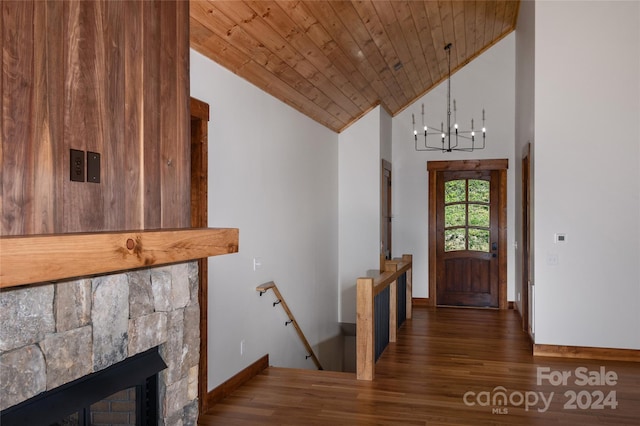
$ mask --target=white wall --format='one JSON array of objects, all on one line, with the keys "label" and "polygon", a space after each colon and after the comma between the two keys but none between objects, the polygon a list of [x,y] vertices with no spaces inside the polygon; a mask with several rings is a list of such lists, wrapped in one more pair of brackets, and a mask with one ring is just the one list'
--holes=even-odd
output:
[{"label": "white wall", "polygon": [[428,188],[427,161],[444,160],[508,158],[509,162],[507,194],[508,260],[508,300],[514,300],[515,291],[514,264],[515,251],[512,244],[515,240],[514,227],[514,169],[515,49],[515,36],[513,32],[452,76],[451,81],[452,98],[457,100],[458,120],[464,128],[470,127],[470,119],[475,118],[476,128],[481,123],[482,109],[486,109],[487,144],[484,150],[469,152],[419,152],[415,150],[411,113],[415,114],[417,123],[421,123],[421,104],[424,103],[428,115],[427,124],[439,126],[442,121],[446,122],[446,81],[427,94],[393,118],[392,186],[393,220],[393,257],[404,253],[413,254],[414,269],[413,274],[413,297],[428,298]]},{"label": "white wall", "polygon": [[[535,9],[535,265],[535,343],[640,349],[640,182],[640,2],[580,2],[537,2]],[[567,233],[567,242],[554,244],[554,233]],[[550,265],[552,256],[557,256],[557,265]]]},{"label": "white wall", "polygon": [[380,155],[382,159],[392,162],[392,145],[393,135],[392,131],[393,125],[393,120],[391,116],[384,108],[380,108]]},{"label": "white wall", "polygon": [[[524,1],[520,3],[516,32],[516,73],[515,160],[514,166],[515,174],[515,194],[514,201],[516,208],[514,235],[519,247],[515,259],[515,300],[518,305],[519,312],[524,312],[521,305],[522,297],[522,252],[523,248],[522,243],[522,167],[521,163],[527,144],[530,144],[530,175],[533,171],[535,140],[534,100],[535,96],[535,1]],[[532,214],[531,208],[535,205],[533,197],[530,197],[530,234],[535,228],[535,218]],[[530,184],[530,192],[534,186],[535,178],[533,175]],[[533,250],[530,250],[531,262],[535,261]],[[531,297],[529,301],[530,306],[535,298]],[[532,279],[533,271],[529,271],[529,275]],[[530,248],[534,242],[530,240]]]},{"label": "white wall", "polygon": [[380,213],[381,135],[382,123],[381,108],[377,107],[339,134],[339,193],[340,289],[341,322],[355,323],[356,291],[356,279],[365,276],[368,270],[379,270],[380,240]]},{"label": "white wall", "polygon": [[[240,229],[239,254],[211,258],[209,280],[209,389],[213,388],[268,352],[271,365],[293,367],[314,368],[292,327],[284,327],[285,316],[280,306],[272,307],[274,299],[272,292],[259,297],[255,287],[272,279],[277,284],[312,346],[321,346],[339,333],[337,297],[338,289],[338,135],[311,120],[194,51],[191,51],[191,95],[210,105],[209,145],[209,227],[236,227]],[[340,352],[333,355],[320,353],[319,357],[327,368],[335,367],[333,356],[341,357]],[[253,272],[253,257],[261,258],[262,267]],[[245,354],[240,356],[240,341],[245,341]]]}]

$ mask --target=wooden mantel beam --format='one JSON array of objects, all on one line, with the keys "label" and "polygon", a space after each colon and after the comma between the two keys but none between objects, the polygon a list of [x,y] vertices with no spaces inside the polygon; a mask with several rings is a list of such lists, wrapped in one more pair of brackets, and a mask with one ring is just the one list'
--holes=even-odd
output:
[{"label": "wooden mantel beam", "polygon": [[187,261],[207,257],[238,252],[239,242],[239,230],[234,228],[189,228],[136,231],[14,236],[0,237],[0,288],[102,274]]}]

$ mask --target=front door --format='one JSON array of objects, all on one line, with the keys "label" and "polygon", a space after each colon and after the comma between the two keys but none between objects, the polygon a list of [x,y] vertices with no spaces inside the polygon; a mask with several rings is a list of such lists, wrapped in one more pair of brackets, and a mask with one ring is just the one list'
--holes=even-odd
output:
[{"label": "front door", "polygon": [[429,244],[435,250],[434,263],[435,294],[431,293],[437,306],[460,306],[502,308],[506,307],[506,272],[500,268],[506,268],[505,235],[505,169],[496,168],[494,163],[488,162],[482,166],[480,162],[474,162],[475,166],[471,167],[467,162],[450,162],[449,167],[434,171],[433,175],[435,179],[432,215],[430,219],[435,223],[434,241]]}]

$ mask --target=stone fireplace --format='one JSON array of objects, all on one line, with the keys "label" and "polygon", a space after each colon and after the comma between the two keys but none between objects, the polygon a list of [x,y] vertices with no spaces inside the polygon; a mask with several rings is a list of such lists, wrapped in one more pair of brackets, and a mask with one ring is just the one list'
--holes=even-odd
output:
[{"label": "stone fireplace", "polygon": [[155,426],[159,423],[158,384],[158,373],[167,367],[158,352],[158,346],[146,351],[135,355],[102,370],[83,377],[51,390],[47,391],[2,411],[1,421],[4,426],[108,426],[112,425],[135,426]]},{"label": "stone fireplace", "polygon": [[192,262],[62,282],[13,288],[0,291],[0,411],[14,406],[35,396],[111,366],[157,346],[160,354],[167,366],[158,376],[159,425],[196,425],[198,413],[199,311],[197,261]]}]

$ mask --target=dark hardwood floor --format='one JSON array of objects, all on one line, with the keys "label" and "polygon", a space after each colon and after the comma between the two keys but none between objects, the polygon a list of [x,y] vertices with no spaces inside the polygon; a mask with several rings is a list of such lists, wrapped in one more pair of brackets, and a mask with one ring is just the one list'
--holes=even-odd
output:
[{"label": "dark hardwood floor", "polygon": [[[373,382],[356,381],[354,374],[346,373],[278,368],[270,367],[200,417],[199,425],[492,425],[500,424],[551,425],[640,425],[640,363],[532,357],[529,340],[521,330],[520,318],[515,311],[506,311],[444,308],[435,309],[417,306],[414,310],[414,318],[403,325],[398,334],[398,341],[387,348],[376,365],[376,377]],[[503,394],[506,398],[506,404],[498,404]],[[565,383],[560,379],[567,371]]]}]

